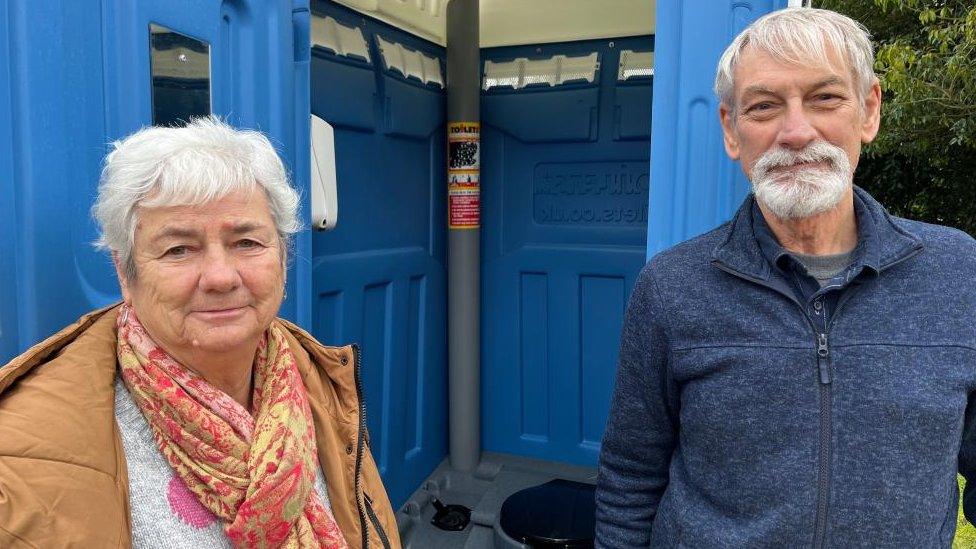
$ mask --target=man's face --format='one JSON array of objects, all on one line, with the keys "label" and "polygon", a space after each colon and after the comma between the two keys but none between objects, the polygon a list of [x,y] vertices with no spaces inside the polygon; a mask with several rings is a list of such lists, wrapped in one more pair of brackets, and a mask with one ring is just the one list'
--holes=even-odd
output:
[{"label": "man's face", "polygon": [[829,65],[794,65],[783,62],[762,51],[746,48],[734,72],[734,110],[723,102],[720,112],[726,150],[730,157],[740,161],[742,168],[752,183],[758,199],[781,218],[798,218],[821,213],[833,207],[849,190],[862,145],[873,140],[878,131],[880,115],[880,88],[876,82],[862,102],[857,95],[850,71],[836,52],[828,52]]}]

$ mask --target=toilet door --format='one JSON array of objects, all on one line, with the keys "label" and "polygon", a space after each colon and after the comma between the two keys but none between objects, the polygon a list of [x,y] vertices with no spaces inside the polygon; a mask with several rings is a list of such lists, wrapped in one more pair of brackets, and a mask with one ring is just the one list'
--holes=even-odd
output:
[{"label": "toilet door", "polygon": [[360,344],[361,369],[370,447],[394,507],[400,506],[444,458],[447,446],[446,294],[445,145],[444,48],[331,2],[313,2],[311,113],[332,125],[334,132],[338,217],[334,230],[313,232],[311,257],[313,308],[311,328],[317,338],[327,344]]},{"label": "toilet door", "polygon": [[485,87],[482,97],[482,345],[483,437],[485,450],[595,466],[609,403],[623,311],[638,271],[644,262],[648,196],[652,85],[650,63],[655,39],[647,36],[553,44],[491,48],[482,51]]}]

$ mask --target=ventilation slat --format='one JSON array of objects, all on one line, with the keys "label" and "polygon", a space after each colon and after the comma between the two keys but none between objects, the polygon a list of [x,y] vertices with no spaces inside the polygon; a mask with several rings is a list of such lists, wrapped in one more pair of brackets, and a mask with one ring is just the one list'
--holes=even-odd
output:
[{"label": "ventilation slat", "polygon": [[596,76],[599,69],[599,56],[597,51],[585,56],[576,56],[556,55],[547,59],[531,60],[527,58],[519,58],[506,62],[494,62],[489,60],[485,62],[483,88],[485,90],[501,87],[508,87],[519,89],[529,86],[545,85],[552,87],[574,82],[583,82],[592,83],[596,81]]},{"label": "ventilation slat", "polygon": [[654,59],[654,52],[650,51],[644,52],[639,52],[631,50],[621,50],[618,71],[618,81],[625,81],[634,78],[640,78],[653,77],[654,73],[653,63]]},{"label": "ventilation slat", "polygon": [[397,42],[389,41],[377,35],[377,43],[386,68],[397,71],[407,78],[414,78],[426,84],[435,84],[443,89],[444,83],[439,60],[408,48]]},{"label": "ventilation slat", "polygon": [[344,25],[337,22],[333,17],[312,16],[312,24],[311,41],[313,47],[321,47],[339,56],[357,58],[367,62],[371,62],[368,45],[362,33],[361,29]]}]

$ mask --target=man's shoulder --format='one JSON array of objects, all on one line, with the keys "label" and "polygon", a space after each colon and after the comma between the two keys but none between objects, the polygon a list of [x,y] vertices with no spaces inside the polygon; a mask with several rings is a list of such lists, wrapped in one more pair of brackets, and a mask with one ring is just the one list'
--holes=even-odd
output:
[{"label": "man's shoulder", "polygon": [[938,272],[943,272],[958,279],[958,275],[963,272],[971,272],[976,269],[976,240],[964,231],[951,227],[902,218],[892,217],[892,221],[897,227],[920,241],[922,246],[921,266],[931,276]]},{"label": "man's shoulder", "polygon": [[710,231],[681,242],[654,255],[642,269],[641,276],[646,276],[651,273],[667,277],[680,275],[685,276],[703,271],[711,262],[714,250],[724,241],[728,234],[730,222],[726,222]]},{"label": "man's shoulder", "polygon": [[976,239],[962,230],[948,226],[929,223],[900,217],[892,216],[892,220],[898,228],[920,239],[925,246],[934,246],[944,248],[948,251],[971,252],[976,251]]},{"label": "man's shoulder", "polygon": [[644,265],[638,274],[633,293],[647,297],[656,293],[667,302],[676,299],[688,288],[694,287],[701,289],[705,283],[705,279],[717,271],[711,267],[714,250],[726,239],[730,223],[727,222],[707,232],[684,241],[657,253]]}]

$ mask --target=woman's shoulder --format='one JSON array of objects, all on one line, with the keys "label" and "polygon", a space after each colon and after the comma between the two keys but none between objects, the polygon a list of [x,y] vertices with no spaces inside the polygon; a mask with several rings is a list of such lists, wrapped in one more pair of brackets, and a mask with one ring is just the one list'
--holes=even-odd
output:
[{"label": "woman's shoulder", "polygon": [[[11,504],[5,513],[0,509],[0,527],[39,546],[59,545],[67,540],[75,539],[80,546],[107,546],[118,541],[119,527],[111,524],[124,515],[124,493],[119,484],[120,474],[124,474],[124,462],[120,458],[114,418],[115,340],[114,335],[114,315],[107,309],[84,315],[80,320],[35,346],[0,369],[0,470],[8,471],[10,475],[0,475],[0,491]],[[85,526],[85,521],[95,520],[91,512],[94,507],[104,519],[102,533]],[[50,509],[42,518],[28,513],[39,508]]]},{"label": "woman's shoulder", "polygon": [[0,441],[12,440],[7,435],[14,431],[45,440],[60,437],[77,438],[92,428],[88,423],[96,415],[112,416],[113,410],[116,361],[114,317],[109,307],[87,314],[76,322],[31,348],[0,369]]},{"label": "woman's shoulder", "polygon": [[[0,399],[21,378],[34,372],[37,368],[50,362],[68,363],[76,359],[84,359],[94,350],[111,347],[111,351],[114,357],[115,334],[114,313],[119,304],[116,304],[86,313],[75,322],[33,346],[0,368]],[[114,358],[111,366],[114,370]]]}]

